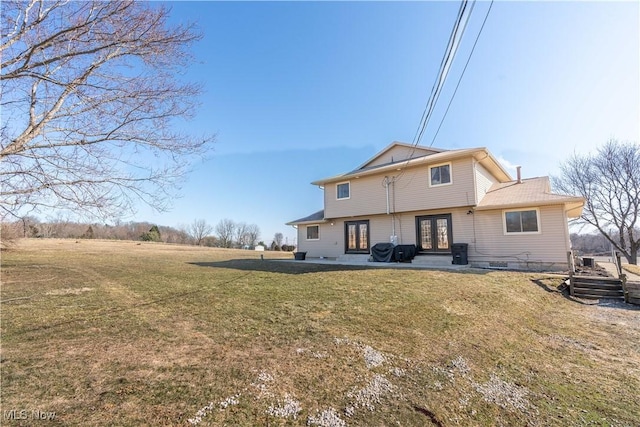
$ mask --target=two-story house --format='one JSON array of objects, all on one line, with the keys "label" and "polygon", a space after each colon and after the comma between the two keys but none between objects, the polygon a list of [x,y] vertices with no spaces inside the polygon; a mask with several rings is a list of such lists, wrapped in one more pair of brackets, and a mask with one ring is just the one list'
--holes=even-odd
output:
[{"label": "two-story house", "polygon": [[286,223],[297,228],[298,250],[313,258],[369,257],[371,247],[377,243],[414,244],[417,248],[416,261],[423,262],[448,256],[451,261],[452,243],[466,243],[468,261],[472,266],[551,270],[567,268],[567,253],[570,249],[568,219],[581,215],[584,198],[552,194],[548,177],[521,179],[513,179],[486,148],[444,150],[394,142],[352,172],[311,182],[324,189],[324,209],[306,217]]}]

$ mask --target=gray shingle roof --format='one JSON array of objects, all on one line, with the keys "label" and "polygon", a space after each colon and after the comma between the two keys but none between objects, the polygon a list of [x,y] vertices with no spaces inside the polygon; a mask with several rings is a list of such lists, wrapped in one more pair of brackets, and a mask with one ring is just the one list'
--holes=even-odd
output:
[{"label": "gray shingle roof", "polygon": [[305,217],[286,223],[287,225],[291,225],[303,223],[321,222],[324,221],[324,209],[323,209]]}]

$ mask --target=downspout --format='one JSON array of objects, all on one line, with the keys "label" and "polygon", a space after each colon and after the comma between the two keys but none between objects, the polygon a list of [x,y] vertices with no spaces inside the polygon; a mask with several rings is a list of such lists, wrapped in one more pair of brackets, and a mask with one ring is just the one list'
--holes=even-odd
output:
[{"label": "downspout", "polygon": [[[390,198],[389,189],[390,181],[388,176],[385,176],[386,201],[386,211],[387,215],[391,215],[390,208]],[[397,244],[397,239],[395,231],[395,219],[393,215],[391,217],[392,233],[390,237],[390,242],[396,244]],[[392,179],[391,183],[395,182]]]},{"label": "downspout", "polygon": [[[392,215],[392,229],[393,243],[396,244],[397,244],[397,239],[395,227],[395,208],[394,211]],[[394,185],[394,190],[392,191],[395,191],[395,177],[392,177],[391,184]],[[393,195],[395,201],[395,192]],[[394,205],[395,207],[395,202]]]},{"label": "downspout", "polygon": [[385,180],[386,196],[386,214],[388,215],[390,214],[390,210],[389,191],[389,180],[388,176],[385,176]]}]

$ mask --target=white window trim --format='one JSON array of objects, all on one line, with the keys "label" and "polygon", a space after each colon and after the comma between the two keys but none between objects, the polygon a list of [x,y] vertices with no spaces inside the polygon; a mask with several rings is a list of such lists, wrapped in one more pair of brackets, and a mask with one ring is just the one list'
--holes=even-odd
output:
[{"label": "white window trim", "polygon": [[[522,208],[503,210],[502,212],[502,216],[503,234],[509,236],[532,235],[541,234],[541,224],[540,209],[536,207],[534,208]],[[511,232],[507,232],[506,217],[506,213],[511,212],[517,212],[532,211],[532,210],[536,211],[537,231],[532,232],[530,231]]]},{"label": "white window trim", "polygon": [[[442,163],[431,165],[429,165],[428,169],[428,173],[429,187],[439,187],[443,186],[452,185],[453,183],[453,172],[452,163],[450,162],[445,162],[447,163]],[[432,184],[431,179],[431,169],[437,167],[444,166],[448,164],[449,168],[450,182],[446,183],[436,184]]]},{"label": "white window trim", "polygon": [[[351,192],[350,185],[350,181],[342,181],[344,182],[340,182],[336,183],[336,200],[346,200],[350,199]],[[343,184],[348,184],[349,186],[349,197],[345,197],[341,198],[338,197],[338,187]]]},{"label": "white window trim", "polygon": [[[318,224],[309,224],[305,226],[305,240],[308,241],[316,241],[320,240],[320,225]],[[311,227],[318,227],[318,238],[314,239],[312,239],[308,238],[308,228]]]}]

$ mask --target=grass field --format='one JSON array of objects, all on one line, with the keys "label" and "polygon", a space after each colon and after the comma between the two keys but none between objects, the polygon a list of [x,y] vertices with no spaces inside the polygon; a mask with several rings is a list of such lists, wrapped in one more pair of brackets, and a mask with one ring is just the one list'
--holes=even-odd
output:
[{"label": "grass field", "polygon": [[2,254],[1,357],[2,425],[33,425],[35,419],[51,418],[39,425],[86,425],[373,426],[636,426],[640,424],[640,312],[622,304],[588,304],[568,298],[556,289],[562,280],[535,274],[495,271],[442,271],[321,265],[273,259],[292,255],[265,252],[263,261],[257,252],[220,250],[146,243],[60,240],[26,240]]}]

